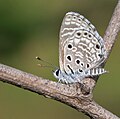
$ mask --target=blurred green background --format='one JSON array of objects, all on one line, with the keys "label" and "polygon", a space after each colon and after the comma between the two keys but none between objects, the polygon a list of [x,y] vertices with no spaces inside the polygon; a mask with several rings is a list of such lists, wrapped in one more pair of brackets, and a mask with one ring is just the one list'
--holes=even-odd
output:
[{"label": "blurred green background", "polygon": [[[63,18],[66,12],[71,11],[75,11],[80,13],[90,20],[96,27],[99,33],[103,36],[112,14],[115,6],[117,4],[117,0],[56,0],[0,0],[0,62],[7,65],[17,68],[24,71],[56,81],[52,74],[51,69],[41,68],[37,66],[38,61],[34,57],[39,56],[57,66],[59,65],[58,60],[58,52],[59,32],[60,26]],[[87,119],[88,117],[81,113],[63,104],[53,100],[45,98],[32,92],[30,92],[2,82],[0,82],[0,119],[57,119]],[[96,102],[110,111],[119,116],[120,116],[120,81],[119,77],[120,69],[120,41],[117,41],[108,61],[105,68],[111,73],[104,75],[102,75],[99,80],[94,91],[94,98]]]}]

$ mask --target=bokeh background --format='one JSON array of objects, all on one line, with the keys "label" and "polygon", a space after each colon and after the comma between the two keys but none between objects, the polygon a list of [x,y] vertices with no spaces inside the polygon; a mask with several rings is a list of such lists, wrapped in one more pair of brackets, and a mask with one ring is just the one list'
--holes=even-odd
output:
[{"label": "bokeh background", "polygon": [[[58,55],[59,31],[62,20],[66,12],[71,11],[75,11],[80,13],[90,20],[96,27],[99,33],[103,36],[117,2],[117,0],[56,0],[0,0],[0,62],[7,65],[11,66],[24,71],[56,81],[52,74],[51,69],[47,68],[41,68],[37,66],[38,62],[34,57],[39,56],[57,66],[59,66]],[[1,82],[0,83],[0,119],[57,119],[87,119],[88,117],[81,113],[61,103],[44,97],[17,87]],[[120,79],[119,75],[120,71],[120,41],[118,40],[115,45],[108,61],[105,67],[110,73],[101,76],[98,82],[94,91],[94,98],[97,103],[119,116],[120,116]]]}]

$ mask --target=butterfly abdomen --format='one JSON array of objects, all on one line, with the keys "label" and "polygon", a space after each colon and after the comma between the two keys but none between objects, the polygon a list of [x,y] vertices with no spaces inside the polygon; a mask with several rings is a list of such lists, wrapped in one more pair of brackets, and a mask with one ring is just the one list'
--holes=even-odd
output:
[{"label": "butterfly abdomen", "polygon": [[89,76],[95,76],[100,75],[108,72],[103,68],[92,68],[94,69],[90,69],[86,74]]}]

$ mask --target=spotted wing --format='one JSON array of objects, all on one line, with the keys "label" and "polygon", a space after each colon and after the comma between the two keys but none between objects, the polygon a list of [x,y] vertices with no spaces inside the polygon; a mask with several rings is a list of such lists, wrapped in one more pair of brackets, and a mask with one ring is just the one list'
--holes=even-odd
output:
[{"label": "spotted wing", "polygon": [[105,57],[105,51],[104,42],[100,35],[98,33],[93,25],[85,18],[81,15],[77,13],[72,12],[68,12],[65,16],[62,23],[60,31],[59,51],[59,59],[61,72],[62,71],[69,73],[73,73],[76,71],[82,72],[86,70],[86,69],[90,69],[94,67],[96,68],[97,67],[104,61]]}]

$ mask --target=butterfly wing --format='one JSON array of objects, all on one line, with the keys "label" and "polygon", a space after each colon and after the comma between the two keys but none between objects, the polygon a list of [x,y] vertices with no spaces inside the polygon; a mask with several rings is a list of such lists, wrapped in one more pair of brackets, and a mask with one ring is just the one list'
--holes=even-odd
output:
[{"label": "butterfly wing", "polygon": [[77,13],[72,12],[68,12],[65,16],[62,23],[60,31],[59,51],[59,56],[60,70],[69,74],[70,73],[74,74],[75,71],[83,72],[84,71],[87,69],[95,68],[99,66],[104,61],[105,57],[105,49],[104,42],[100,35],[98,33],[93,25],[85,18],[81,15]]}]

